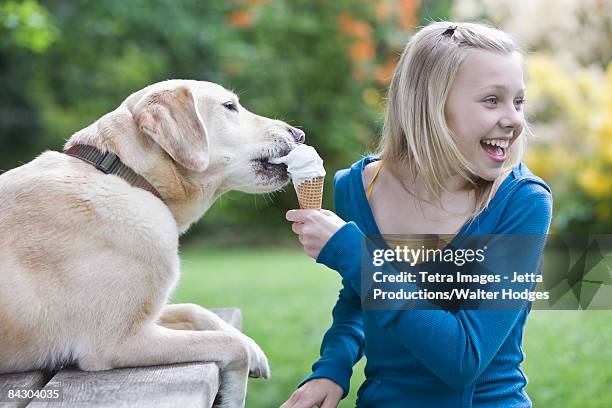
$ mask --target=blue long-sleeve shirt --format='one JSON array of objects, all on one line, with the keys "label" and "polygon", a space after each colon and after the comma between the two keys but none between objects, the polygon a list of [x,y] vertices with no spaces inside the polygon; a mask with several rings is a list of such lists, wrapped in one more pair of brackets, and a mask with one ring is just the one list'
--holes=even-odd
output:
[{"label": "blue long-sleeve shirt", "polygon": [[[519,365],[523,361],[522,333],[530,307],[514,310],[362,310],[360,296],[362,239],[380,234],[367,200],[362,180],[362,172],[366,165],[378,158],[368,156],[336,174],[334,181],[335,211],[347,223],[331,237],[318,256],[317,261],[340,273],[343,285],[333,312],[333,324],[324,336],[321,347],[321,358],[314,363],[313,372],[302,384],[314,378],[329,378],[341,386],[347,396],[352,368],[363,355],[367,356],[366,379],[358,391],[358,407],[394,408],[407,407],[532,407],[524,390],[527,380]],[[549,187],[522,163],[514,168],[502,183],[487,207],[459,231],[458,235],[483,234],[547,234],[552,211],[552,195]]]}]

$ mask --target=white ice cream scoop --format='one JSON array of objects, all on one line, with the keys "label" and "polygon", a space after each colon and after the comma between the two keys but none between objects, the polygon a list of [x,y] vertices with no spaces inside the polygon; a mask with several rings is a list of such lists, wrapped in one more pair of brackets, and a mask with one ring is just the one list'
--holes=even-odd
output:
[{"label": "white ice cream scoop", "polygon": [[278,164],[283,163],[287,165],[287,171],[292,178],[293,184],[296,187],[305,181],[325,176],[326,172],[323,166],[323,161],[313,147],[306,145],[300,144],[292,150],[285,156],[268,160],[274,164]]}]

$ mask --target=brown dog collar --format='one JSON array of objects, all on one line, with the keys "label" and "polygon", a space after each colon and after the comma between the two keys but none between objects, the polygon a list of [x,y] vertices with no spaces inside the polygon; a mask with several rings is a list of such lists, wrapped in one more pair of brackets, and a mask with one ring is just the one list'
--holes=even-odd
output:
[{"label": "brown dog collar", "polygon": [[120,177],[133,186],[149,191],[157,197],[161,199],[161,195],[147,180],[122,162],[118,156],[111,152],[103,152],[91,145],[76,144],[67,149],[63,153],[80,159],[92,165],[97,169],[106,174],[112,174]]}]

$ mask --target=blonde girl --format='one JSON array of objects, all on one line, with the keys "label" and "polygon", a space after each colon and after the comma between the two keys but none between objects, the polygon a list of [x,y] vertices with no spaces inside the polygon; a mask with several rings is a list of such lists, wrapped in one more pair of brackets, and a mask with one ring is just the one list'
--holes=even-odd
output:
[{"label": "blonde girl", "polygon": [[526,378],[520,366],[523,359],[522,334],[529,307],[512,310],[414,310],[369,310],[361,304],[361,244],[367,236],[383,235],[392,246],[392,234],[426,234],[436,240],[400,240],[402,244],[443,248],[457,236],[480,234],[546,234],[551,220],[552,198],[549,187],[521,162],[528,132],[523,111],[525,90],[521,52],[511,37],[502,31],[484,24],[435,22],[419,30],[406,45],[390,85],[384,130],[379,151],[338,172],[334,179],[335,211],[290,210],[286,216],[308,255],[339,273],[342,279],[342,288],[333,311],[333,323],[323,338],[320,358],[313,365],[311,374],[284,404],[282,408],[335,408],[347,394],[353,365],[363,356],[367,357],[366,380],[358,391],[357,407],[395,408],[404,407],[532,407],[525,390]]}]

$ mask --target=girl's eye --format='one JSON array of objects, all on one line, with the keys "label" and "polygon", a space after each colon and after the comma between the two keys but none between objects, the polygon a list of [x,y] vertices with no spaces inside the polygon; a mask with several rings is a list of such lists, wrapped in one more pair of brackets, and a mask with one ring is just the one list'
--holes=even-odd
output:
[{"label": "girl's eye", "polygon": [[230,101],[223,104],[223,106],[227,109],[231,111],[236,112],[238,111],[237,105],[234,103]]},{"label": "girl's eye", "polygon": [[484,99],[485,104],[486,103],[496,105],[497,103],[497,97],[493,96],[491,96]]},{"label": "girl's eye", "polygon": [[516,99],[514,102],[515,105],[520,106],[524,105],[526,101],[526,99],[522,98],[518,98],[520,99]]}]

